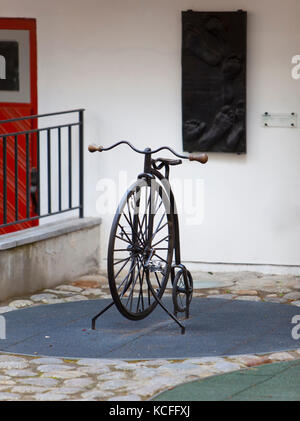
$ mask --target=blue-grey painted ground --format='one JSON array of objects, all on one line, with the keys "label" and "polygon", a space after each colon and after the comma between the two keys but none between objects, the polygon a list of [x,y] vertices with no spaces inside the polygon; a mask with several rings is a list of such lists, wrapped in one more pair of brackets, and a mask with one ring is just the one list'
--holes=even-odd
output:
[{"label": "blue-grey painted ground", "polygon": [[[91,318],[109,303],[110,299],[80,301],[32,307],[7,313],[6,318],[8,336],[6,340],[0,342],[0,351],[19,354],[51,356],[66,358],[109,358],[132,359],[167,358],[189,358],[272,352],[284,350],[294,350],[295,342],[291,335],[292,319],[299,311],[296,306],[284,304],[195,297],[192,303],[190,319],[183,321],[186,327],[186,332],[184,336],[175,322],[158,306],[149,317],[139,321],[132,321],[123,317],[114,306],[97,320],[97,330],[91,330]],[[165,301],[172,310],[172,302],[169,297]]]},{"label": "blue-grey painted ground", "polygon": [[[177,326],[163,313],[155,312],[156,321],[150,319],[135,332],[125,326],[132,322],[114,313],[115,328],[124,327],[122,342],[116,340],[116,349],[108,348],[104,359],[104,353],[93,358],[82,358],[83,340],[94,342],[93,353],[99,346],[99,340],[103,340],[100,318],[95,332],[90,331],[90,318],[101,309],[102,301],[110,298],[106,277],[99,274],[89,275],[68,283],[24,297],[15,297],[8,301],[0,303],[0,312],[7,322],[7,339],[0,342],[3,351],[0,355],[0,400],[147,400],[161,392],[187,382],[207,378],[224,373],[231,373],[250,367],[266,366],[275,361],[300,361],[300,340],[291,339],[291,316],[300,312],[300,278],[295,276],[265,275],[251,272],[211,274],[200,272],[194,275],[196,287],[191,311],[192,317],[186,324],[187,328],[186,335],[181,335]],[[150,335],[159,336],[161,329],[176,340],[176,344],[181,343],[188,354],[176,358],[174,352],[158,358],[150,358],[154,351],[161,352],[161,345],[154,349]],[[132,352],[128,358],[128,352],[135,350],[135,343],[145,344],[148,340],[150,354],[145,353],[147,346],[142,349],[144,354],[133,360]],[[202,333],[206,340],[201,342],[197,354],[193,354],[185,342],[192,338],[199,340]],[[36,315],[36,328],[31,331],[32,342],[39,350],[29,349],[32,317],[24,318],[25,311]],[[77,356],[54,356],[63,344],[74,350]],[[59,311],[64,313],[66,309],[62,304],[68,306],[68,320],[63,327],[60,323],[56,333]],[[26,345],[32,356],[16,355],[16,347]],[[72,341],[68,335],[63,341],[64,334],[73,330],[82,340],[78,348],[78,341]],[[264,303],[271,303],[272,313],[264,312]],[[133,346],[130,346],[126,332],[131,336]],[[111,308],[106,317],[113,317]],[[124,356],[113,354],[122,350]],[[47,357],[40,356],[45,348]],[[248,308],[247,313],[239,311]],[[80,316],[77,310],[80,303]],[[205,306],[205,318],[202,312]],[[232,324],[226,323],[231,318]],[[105,336],[110,336],[107,329]],[[203,307],[197,305],[202,301]],[[240,320],[232,314],[239,315]]]}]

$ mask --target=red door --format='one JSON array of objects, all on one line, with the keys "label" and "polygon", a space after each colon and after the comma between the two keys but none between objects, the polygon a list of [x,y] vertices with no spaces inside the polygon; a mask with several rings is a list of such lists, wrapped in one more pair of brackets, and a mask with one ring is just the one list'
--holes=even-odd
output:
[{"label": "red door", "polygon": [[[37,115],[37,57],[36,34],[36,20],[23,18],[0,18],[0,121],[28,116]],[[34,204],[30,195],[30,176],[32,169],[36,168],[37,154],[36,138],[32,135],[17,135],[4,138],[0,137],[0,225],[9,224],[6,228],[0,228],[0,235],[6,233],[28,228],[38,224],[38,220],[24,222],[17,224],[11,224],[16,220],[21,221],[29,217],[36,216]],[[0,125],[0,134],[9,133],[15,133],[36,128],[36,119],[16,121]],[[4,164],[6,168],[6,173],[4,173]]]}]

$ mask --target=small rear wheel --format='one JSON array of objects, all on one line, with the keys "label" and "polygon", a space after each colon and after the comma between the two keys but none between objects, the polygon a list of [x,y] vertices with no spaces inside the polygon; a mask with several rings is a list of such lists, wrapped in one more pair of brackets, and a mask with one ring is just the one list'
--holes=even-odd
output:
[{"label": "small rear wheel", "polygon": [[188,270],[180,269],[176,274],[174,279],[172,291],[172,295],[174,307],[174,311],[175,315],[179,312],[186,312],[186,317],[189,318],[189,307],[192,299],[193,289],[193,279],[191,274]]}]

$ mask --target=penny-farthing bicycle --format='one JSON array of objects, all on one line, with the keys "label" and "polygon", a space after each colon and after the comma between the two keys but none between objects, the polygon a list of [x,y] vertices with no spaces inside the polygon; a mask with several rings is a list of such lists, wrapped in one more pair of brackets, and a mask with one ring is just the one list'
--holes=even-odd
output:
[{"label": "penny-farthing bicycle", "polygon": [[[121,141],[107,148],[101,146],[89,145],[89,152],[101,152],[108,151],[122,144],[128,145],[136,152],[144,155],[144,169],[124,195],[115,214],[110,232],[107,257],[107,269],[109,285],[113,301],[92,319],[92,328],[95,329],[95,320],[114,304],[122,315],[131,320],[140,320],[148,316],[155,308],[159,304],[181,328],[181,332],[185,333],[185,327],[177,318],[178,312],[184,313],[188,319],[193,290],[193,282],[192,275],[181,262],[180,251],[179,226],[178,218],[174,196],[169,181],[170,166],[181,165],[184,158],[205,164],[208,158],[206,154],[192,154],[188,156],[180,155],[170,148],[165,146],[152,150],[148,148],[144,150],[139,150],[126,141]],[[172,285],[173,315],[161,300],[170,277]],[[152,158],[152,155],[162,150],[168,150],[181,159]]]}]

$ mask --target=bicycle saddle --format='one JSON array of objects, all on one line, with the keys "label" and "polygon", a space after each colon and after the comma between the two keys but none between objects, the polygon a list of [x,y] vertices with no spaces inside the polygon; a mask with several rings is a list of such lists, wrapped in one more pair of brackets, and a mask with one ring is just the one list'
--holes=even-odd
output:
[{"label": "bicycle saddle", "polygon": [[162,164],[166,164],[172,166],[178,165],[182,164],[182,160],[180,159],[170,159],[162,158],[158,158],[156,159],[155,159],[151,162],[158,163],[156,162],[161,162]]}]

